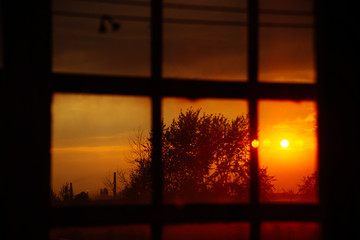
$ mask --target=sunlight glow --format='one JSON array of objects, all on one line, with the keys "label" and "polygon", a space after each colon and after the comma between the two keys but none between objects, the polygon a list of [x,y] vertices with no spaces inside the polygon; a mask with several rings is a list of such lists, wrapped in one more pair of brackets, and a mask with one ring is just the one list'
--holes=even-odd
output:
[{"label": "sunlight glow", "polygon": [[265,139],[263,142],[263,144],[265,147],[269,147],[271,145],[271,141],[269,139]]},{"label": "sunlight glow", "polygon": [[259,103],[259,139],[261,147],[258,148],[259,167],[267,167],[269,176],[274,176],[276,180],[272,182],[274,188],[273,193],[267,195],[263,194],[260,202],[294,203],[295,202],[317,202],[316,190],[317,185],[312,185],[307,189],[308,185],[307,178],[318,171],[317,165],[318,161],[317,156],[318,149],[317,140],[317,106],[315,101],[284,101],[262,100]]},{"label": "sunlight glow", "polygon": [[255,139],[256,140],[253,140],[251,144],[253,148],[257,148],[259,145],[259,141]]},{"label": "sunlight glow", "polygon": [[285,139],[283,139],[280,143],[281,147],[286,148],[289,146],[289,141]]}]

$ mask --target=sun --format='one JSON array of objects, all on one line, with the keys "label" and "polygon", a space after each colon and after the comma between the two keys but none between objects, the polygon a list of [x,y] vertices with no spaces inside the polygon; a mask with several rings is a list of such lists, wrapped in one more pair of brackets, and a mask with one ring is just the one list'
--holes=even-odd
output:
[{"label": "sun", "polygon": [[255,140],[252,141],[251,144],[253,148],[255,148],[259,147],[259,141],[255,139]]},{"label": "sun", "polygon": [[286,148],[289,146],[289,141],[285,139],[283,139],[280,143],[281,147]]}]

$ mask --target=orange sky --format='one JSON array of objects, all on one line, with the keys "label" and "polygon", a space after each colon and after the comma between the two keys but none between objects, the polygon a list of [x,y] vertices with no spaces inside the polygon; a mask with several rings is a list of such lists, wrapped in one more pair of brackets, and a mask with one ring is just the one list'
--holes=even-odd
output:
[{"label": "orange sky", "polygon": [[[104,187],[103,183],[105,178],[109,176],[118,169],[129,169],[133,166],[128,162],[131,158],[131,148],[129,144],[130,138],[135,136],[139,129],[143,131],[145,136],[148,136],[151,121],[150,102],[148,98],[142,97],[99,95],[85,94],[56,94],[53,99],[52,112],[53,116],[52,127],[52,186],[55,192],[59,191],[62,185],[72,181],[75,192],[86,191],[93,195],[98,193],[100,188]],[[177,98],[164,98],[163,103],[163,120],[168,124],[179,115],[180,111],[192,107],[196,109],[200,108],[206,113],[222,114],[231,119],[248,112],[247,107],[247,102],[243,100],[204,99],[195,101]]]},{"label": "orange sky", "polygon": [[[103,180],[118,168],[130,167],[128,163],[130,151],[128,140],[141,128],[146,134],[150,128],[151,116],[150,99],[140,97],[81,95],[73,94],[56,94],[53,99],[52,146],[52,185],[56,193],[65,182],[73,182],[74,192],[85,191],[95,195],[103,185]],[[53,14],[53,71],[64,73],[97,74],[129,76],[150,76],[150,33],[149,22],[133,21],[120,21],[121,29],[117,32],[109,31],[105,34],[98,34],[99,19],[66,16]],[[164,23],[163,76],[167,77],[238,81],[247,81],[247,31],[245,26],[224,26]],[[260,166],[268,166],[270,174],[277,175],[276,190],[294,189],[303,176],[311,174],[316,168],[317,141],[314,129],[316,125],[316,105],[311,102],[277,102],[261,101],[259,105],[259,148]],[[261,27],[259,33],[259,80],[273,82],[292,82],[313,83],[315,78],[313,52],[313,36],[311,28],[267,28]],[[178,115],[181,109],[185,110],[191,106],[195,108],[201,107],[205,113],[221,113],[230,119],[248,111],[246,101],[236,100],[214,100],[206,99],[195,101],[171,98],[163,100],[163,117],[166,123]],[[103,14],[145,17],[150,17],[150,8],[145,6],[133,6],[95,2],[60,0],[53,0],[53,10],[77,13]],[[246,15],[239,13],[170,9],[166,8],[164,12],[164,18],[172,18],[223,21],[246,21]],[[274,1],[260,1],[260,9],[311,11],[312,0]],[[312,24],[313,18],[299,16],[260,14],[260,22]],[[246,1],[220,0],[200,0],[196,4],[242,8],[246,7]],[[286,149],[280,148],[279,142],[284,138],[288,139],[291,145]],[[185,0],[181,3],[194,4],[192,0]],[[164,2],[179,2],[168,0]]]},{"label": "orange sky", "polygon": [[[317,136],[316,129],[317,125],[316,120],[317,115],[316,104],[311,101],[303,101],[299,102],[287,101],[264,101],[259,101],[259,165],[262,167],[268,167],[269,174],[275,176],[277,180],[275,183],[276,191],[280,192],[291,189],[297,192],[297,185],[301,183],[302,178],[310,175],[317,170]],[[280,142],[286,138],[289,142],[289,146],[286,148],[281,147]]]},{"label": "orange sky", "polygon": [[[96,194],[103,185],[104,179],[118,169],[130,169],[131,149],[128,141],[140,129],[147,135],[150,128],[151,116],[149,99],[144,97],[112,96],[106,95],[56,94],[53,101],[52,148],[52,185],[56,193],[65,182],[72,182],[75,191],[87,191],[91,194]],[[261,167],[268,167],[269,174],[275,176],[277,180],[275,183],[276,191],[288,190],[293,189],[295,192],[303,177],[309,175],[315,171],[317,167],[316,109],[314,102],[306,101],[301,102],[281,101],[260,101],[259,106],[259,162]],[[163,119],[167,125],[183,110],[190,108],[201,108],[203,112],[216,114],[221,113],[230,119],[248,113],[247,101],[242,100],[203,99],[194,101],[180,98],[164,98],[163,103]],[[287,139],[290,143],[289,147],[285,149],[280,146],[281,139]]]},{"label": "orange sky", "polygon": [[[99,35],[98,30],[100,20],[96,18],[72,17],[54,14],[54,23],[53,68],[54,72],[138,76],[150,76],[150,33],[149,22],[143,21],[119,21],[121,28],[118,32],[112,32],[107,24],[108,33]],[[163,67],[163,77],[182,78],[239,81],[247,81],[247,31],[246,26],[190,24],[179,24],[164,22]],[[261,27],[259,31],[259,81],[283,82],[287,81],[307,83],[314,83],[313,32],[312,28],[299,28]],[[53,0],[53,7],[54,11],[77,13],[106,14],[118,16],[150,17],[150,8],[146,6],[137,6],[83,1]],[[187,10],[182,9],[164,8],[164,19],[170,18],[192,20],[239,22],[245,23],[247,14],[241,13]],[[260,8],[269,10],[312,11],[312,0],[275,0],[273,1],[260,1]],[[260,23],[312,24],[314,18],[307,16],[275,15],[271,14],[260,14]],[[198,5],[232,7],[246,9],[246,1],[220,0],[195,1]],[[196,4],[191,0],[182,0],[182,4]],[[179,0],[168,0],[164,3],[179,3]]]},{"label": "orange sky", "polygon": [[149,132],[151,119],[150,100],[145,97],[132,97],[104,95],[99,96],[88,94],[57,94],[53,96],[52,113],[52,186],[57,193],[65,182],[72,182],[76,193],[83,191],[89,191],[90,194],[96,194],[103,185],[104,179],[118,169],[129,168],[129,160],[131,156],[129,141],[132,136],[140,129],[147,133]]}]

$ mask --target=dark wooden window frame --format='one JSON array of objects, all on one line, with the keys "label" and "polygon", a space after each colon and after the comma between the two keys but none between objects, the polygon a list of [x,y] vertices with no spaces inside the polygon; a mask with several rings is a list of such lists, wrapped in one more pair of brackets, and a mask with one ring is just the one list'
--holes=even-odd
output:
[{"label": "dark wooden window frame", "polygon": [[[100,226],[122,224],[150,224],[152,240],[161,239],[163,226],[167,224],[224,222],[245,222],[250,224],[250,240],[260,239],[260,223],[266,221],[283,221],[322,222],[323,218],[321,190],[319,204],[260,204],[258,190],[258,157],[257,149],[251,149],[251,169],[250,204],[189,204],[180,209],[175,206],[163,204],[162,191],[161,134],[160,130],[161,110],[161,101],[163,97],[210,98],[235,98],[247,100],[249,105],[251,139],[257,139],[257,103],[259,99],[288,100],[307,100],[318,101],[318,84],[294,84],[262,83],[258,81],[258,0],[248,0],[248,82],[222,82],[172,79],[162,78],[162,48],[163,44],[162,0],[151,0],[151,74],[150,78],[65,74],[51,73],[51,1],[41,7],[27,3],[28,9],[35,12],[30,13],[25,10],[4,12],[4,46],[4,69],[0,74],[6,79],[10,89],[19,89],[19,86],[11,86],[18,84],[30,91],[8,108],[16,107],[16,103],[24,102],[28,99],[37,99],[31,106],[41,106],[30,111],[38,117],[43,116],[37,123],[32,122],[31,129],[43,129],[38,136],[25,139],[34,142],[32,146],[36,149],[33,158],[41,156],[40,159],[32,161],[28,168],[39,168],[42,174],[33,181],[41,185],[39,192],[42,200],[38,203],[18,203],[39,210],[45,219],[43,223],[46,228],[73,226]],[[63,206],[52,207],[49,201],[50,159],[50,128],[51,120],[50,107],[52,94],[58,92],[107,94],[149,96],[152,102],[152,127],[154,131],[154,145],[152,165],[153,173],[153,190],[152,201],[150,205]],[[33,29],[39,33],[36,37],[31,37],[26,41],[20,38],[21,34],[16,33],[13,25],[20,27],[21,23],[9,24],[11,18],[22,14],[30,18]],[[17,10],[17,5],[8,1],[3,9]],[[9,211],[13,213],[18,205],[14,203]],[[21,117],[21,113],[13,115],[14,120]],[[27,66],[28,61],[37,60],[30,64],[31,69]],[[22,73],[18,72],[19,67],[26,70]],[[323,167],[320,160],[319,167],[321,172]],[[17,186],[21,184],[16,182],[11,186]],[[6,96],[11,99],[11,92]],[[23,60],[15,59],[24,56]],[[33,50],[35,44],[37,51]],[[29,35],[32,31],[26,31]],[[27,117],[34,120],[32,116]]]},{"label": "dark wooden window frame", "polygon": [[[295,84],[259,83],[257,78],[258,72],[258,1],[248,1],[248,82],[221,82],[171,79],[162,77],[162,47],[163,43],[162,2],[154,0],[151,5],[151,78],[93,76],[61,74],[53,74],[51,81],[53,92],[69,92],[150,96],[152,101],[152,127],[154,131],[153,174],[153,189],[152,204],[148,206],[91,206],[61,207],[53,208],[52,221],[55,226],[119,224],[150,224],[152,228],[152,239],[161,239],[162,228],[163,224],[188,223],[195,222],[199,223],[212,222],[246,222],[251,224],[251,239],[259,239],[260,223],[264,221],[301,221],[320,222],[319,204],[260,204],[258,200],[258,164],[257,149],[251,149],[251,187],[249,204],[189,204],[180,209],[175,206],[163,204],[162,189],[161,136],[160,130],[161,110],[161,99],[165,97],[205,98],[235,98],[247,100],[249,105],[251,138],[257,140],[257,101],[261,99],[300,100],[316,100],[316,84]],[[115,217],[109,219],[110,215]]]}]

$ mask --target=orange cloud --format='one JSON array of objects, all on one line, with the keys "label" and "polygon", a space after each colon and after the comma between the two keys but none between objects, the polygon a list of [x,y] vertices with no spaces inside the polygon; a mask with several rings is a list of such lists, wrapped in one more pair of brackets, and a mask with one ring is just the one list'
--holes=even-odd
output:
[{"label": "orange cloud", "polygon": [[129,151],[131,150],[131,146],[125,145],[115,145],[113,146],[88,146],[68,147],[56,147],[51,149],[52,154],[53,153],[72,152],[118,152]]}]

